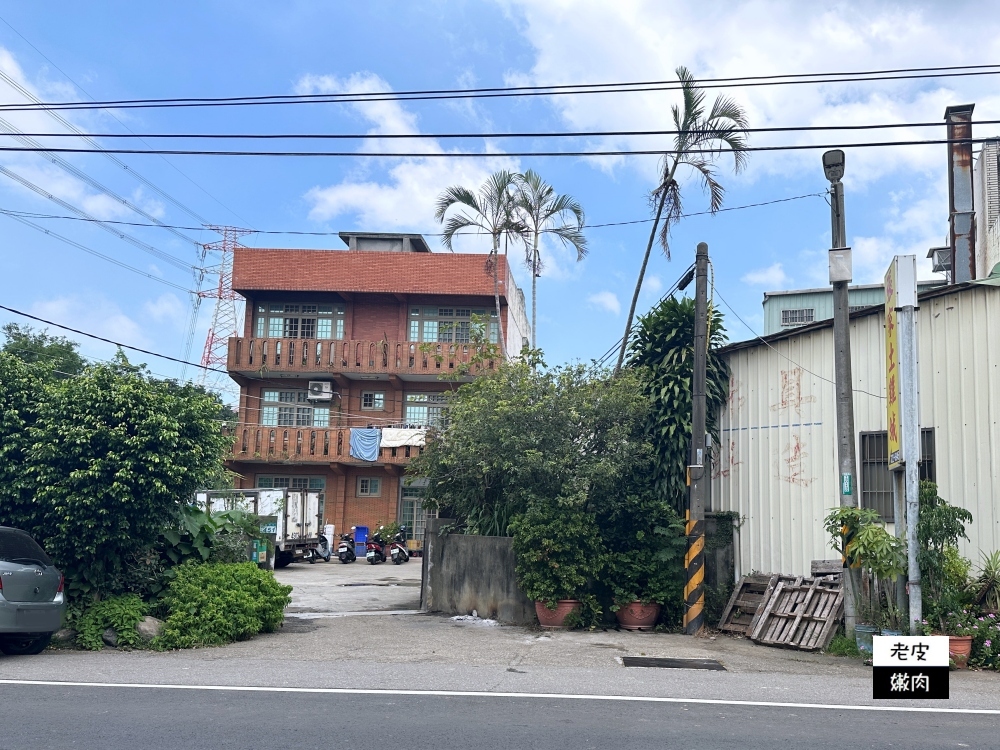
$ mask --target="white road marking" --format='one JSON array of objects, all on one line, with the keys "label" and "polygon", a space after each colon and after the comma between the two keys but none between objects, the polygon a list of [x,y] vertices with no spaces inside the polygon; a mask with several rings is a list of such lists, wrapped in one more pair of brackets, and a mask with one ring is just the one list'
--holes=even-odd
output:
[{"label": "white road marking", "polygon": [[139,683],[78,682],[66,681],[0,679],[0,685],[113,688],[270,693],[395,696],[502,698],[574,700],[734,706],[860,711],[989,715],[1000,715],[1000,709],[981,709],[834,704],[799,703],[692,698],[611,695],[437,690],[408,690],[247,686],[194,685]]}]

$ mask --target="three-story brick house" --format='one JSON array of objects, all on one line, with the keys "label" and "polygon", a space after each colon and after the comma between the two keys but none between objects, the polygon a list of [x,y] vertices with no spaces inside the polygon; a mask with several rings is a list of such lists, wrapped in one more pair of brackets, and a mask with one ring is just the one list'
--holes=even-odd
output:
[{"label": "three-story brick house", "polygon": [[[323,492],[325,521],[341,529],[399,519],[422,540],[424,515],[420,502],[420,482],[402,482],[405,465],[422,450],[426,428],[439,422],[445,408],[443,393],[456,385],[438,377],[470,358],[470,326],[474,315],[488,321],[490,340],[497,341],[502,329],[508,352],[517,353],[529,338],[523,295],[514,283],[504,256],[499,257],[500,318],[496,316],[493,279],[484,255],[432,252],[419,234],[340,233],[347,250],[235,249],[232,287],[247,300],[243,335],[229,340],[228,371],[240,387],[239,418],[230,468],[239,475],[237,487],[312,489]],[[377,429],[382,443],[375,454],[351,450],[351,428]]]}]

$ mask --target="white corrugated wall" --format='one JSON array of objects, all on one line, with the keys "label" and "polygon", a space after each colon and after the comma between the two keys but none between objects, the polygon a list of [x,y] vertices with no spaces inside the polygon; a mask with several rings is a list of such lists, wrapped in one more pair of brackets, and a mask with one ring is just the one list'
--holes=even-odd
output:
[{"label": "white corrugated wall", "polygon": [[[821,525],[826,512],[839,503],[836,433],[832,328],[823,329],[729,353],[732,376],[729,404],[722,414],[719,453],[713,471],[713,509],[738,511],[745,521],[740,531],[741,570],[808,575],[811,561],[835,556]],[[974,520],[962,552],[978,562],[980,552],[1000,548],[999,489],[995,489],[1000,461],[1000,287],[977,286],[924,301],[918,313],[921,426],[934,428],[936,473],[941,496],[972,511]],[[855,318],[851,323],[856,432],[885,431],[884,313]]]}]

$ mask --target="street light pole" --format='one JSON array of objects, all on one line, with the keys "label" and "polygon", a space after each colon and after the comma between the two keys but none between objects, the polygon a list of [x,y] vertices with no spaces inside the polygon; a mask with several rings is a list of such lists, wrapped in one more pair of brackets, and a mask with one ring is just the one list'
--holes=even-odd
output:
[{"label": "street light pole", "polygon": [[[832,284],[834,309],[833,328],[835,355],[836,411],[838,434],[838,460],[840,480],[840,506],[845,507],[857,507],[856,490],[856,458],[851,350],[849,320],[849,296],[848,285],[852,279],[851,250],[847,247],[843,184],[841,180],[844,173],[845,156],[842,150],[831,150],[823,154],[824,173],[831,184],[830,196],[832,235],[832,249],[830,253],[830,280]],[[845,629],[849,637],[853,637],[856,616],[853,593],[854,583],[848,567],[843,577],[845,589]]]}]

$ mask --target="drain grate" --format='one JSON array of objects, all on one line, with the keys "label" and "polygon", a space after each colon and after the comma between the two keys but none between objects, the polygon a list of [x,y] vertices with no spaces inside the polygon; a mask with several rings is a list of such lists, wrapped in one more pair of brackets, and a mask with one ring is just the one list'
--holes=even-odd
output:
[{"label": "drain grate", "polygon": [[678,658],[632,657],[622,657],[623,665],[627,667],[642,667],[676,669],[694,669],[718,671],[726,671],[724,666],[716,660],[704,659]]}]

